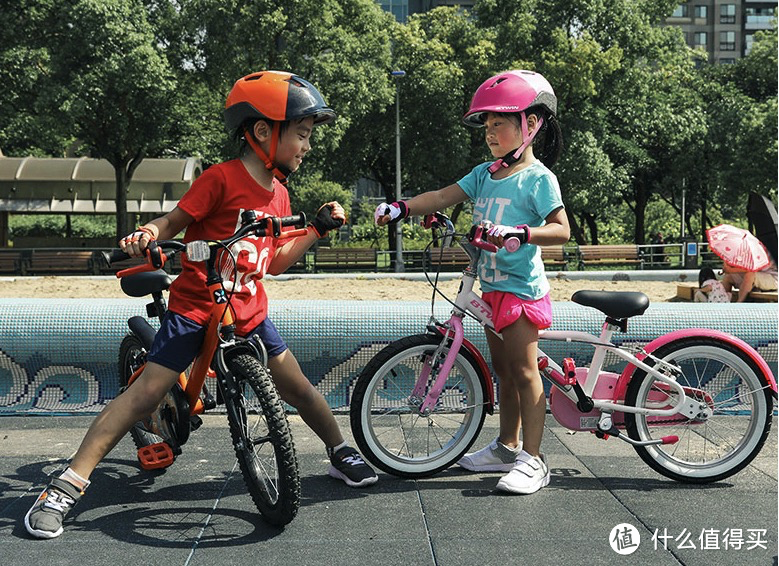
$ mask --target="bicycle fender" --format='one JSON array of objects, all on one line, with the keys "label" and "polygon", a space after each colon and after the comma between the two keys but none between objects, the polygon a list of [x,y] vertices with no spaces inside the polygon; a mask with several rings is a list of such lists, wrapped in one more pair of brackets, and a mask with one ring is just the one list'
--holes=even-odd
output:
[{"label": "bicycle fender", "polygon": [[[766,381],[770,385],[774,398],[777,398],[777,383],[769,366],[760,354],[751,346],[739,338],[718,330],[697,328],[677,330],[657,338],[645,346],[645,352],[650,353],[667,344],[679,339],[700,337],[718,340],[738,349],[754,362],[762,373]],[[636,368],[634,364],[628,364],[624,369],[617,382],[615,389],[615,399],[624,400],[626,391],[629,383]],[[646,357],[642,354],[635,356],[642,361]]]},{"label": "bicycle fender", "polygon": [[[486,408],[489,415],[494,414],[494,407],[495,403],[494,392],[494,385],[491,372],[487,363],[483,356],[476,346],[466,338],[463,338],[462,347],[466,349],[477,363],[480,371],[480,378],[486,391],[487,395],[488,404]],[[443,336],[446,331],[440,327],[435,327],[436,331]]]},{"label": "bicycle fender", "polygon": [[146,319],[140,316],[132,316],[128,321],[128,326],[133,334],[135,334],[141,341],[145,349],[148,351],[150,350],[155,338],[156,332]]}]

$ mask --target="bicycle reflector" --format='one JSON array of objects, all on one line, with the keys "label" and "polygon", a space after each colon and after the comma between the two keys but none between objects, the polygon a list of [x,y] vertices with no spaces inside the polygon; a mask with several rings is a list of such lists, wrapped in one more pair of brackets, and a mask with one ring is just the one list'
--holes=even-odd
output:
[{"label": "bicycle reflector", "polygon": [[200,262],[208,260],[210,256],[210,249],[208,243],[202,240],[195,240],[186,244],[186,253],[188,260],[196,262]]}]

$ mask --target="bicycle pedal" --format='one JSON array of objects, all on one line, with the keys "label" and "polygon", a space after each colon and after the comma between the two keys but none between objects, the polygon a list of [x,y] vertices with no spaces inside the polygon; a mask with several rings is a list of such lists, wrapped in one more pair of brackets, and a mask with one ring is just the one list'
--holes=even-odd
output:
[{"label": "bicycle pedal", "polygon": [[201,426],[203,422],[201,418],[197,415],[191,415],[190,418],[190,425],[191,431],[195,431],[196,430]]},{"label": "bicycle pedal", "polygon": [[138,449],[138,457],[141,467],[146,470],[165,468],[171,465],[174,461],[174,453],[170,446],[165,442],[161,442],[146,446],[142,448]]}]

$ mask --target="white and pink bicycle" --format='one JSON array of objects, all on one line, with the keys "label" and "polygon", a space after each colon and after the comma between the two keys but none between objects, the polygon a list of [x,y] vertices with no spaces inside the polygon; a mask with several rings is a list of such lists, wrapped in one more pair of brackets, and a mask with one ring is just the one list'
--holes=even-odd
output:
[{"label": "white and pink bicycle", "polygon": [[[602,438],[616,437],[631,444],[640,456],[654,471],[680,482],[705,483],[722,480],[744,469],[760,451],[770,431],[777,384],[767,363],[751,346],[734,336],[710,329],[686,329],[665,334],[633,352],[612,343],[614,332],[626,331],[629,318],[641,315],[649,305],[647,296],[638,292],[577,291],[572,298],[575,303],[600,310],[606,317],[599,336],[579,331],[542,331],[540,339],[573,342],[591,346],[594,350],[589,367],[577,367],[570,357],[558,364],[538,349],[538,364],[542,375],[553,384],[549,400],[550,412],[561,425],[574,431],[590,431]],[[370,360],[355,383],[350,408],[351,427],[362,454],[381,471],[413,479],[433,475],[451,466],[469,449],[480,432],[487,413],[492,414],[495,404],[492,374],[481,352],[464,336],[463,321],[466,315],[492,330],[491,310],[473,290],[481,250],[496,251],[494,246],[481,238],[485,226],[478,226],[467,235],[456,234],[448,217],[438,212],[425,220],[439,241],[460,243],[470,257],[448,322],[440,322],[432,315],[424,333],[402,338],[386,346]],[[620,374],[602,371],[605,354],[611,353],[628,363]],[[505,238],[507,250],[517,245]],[[435,277],[433,298],[438,291]]]}]

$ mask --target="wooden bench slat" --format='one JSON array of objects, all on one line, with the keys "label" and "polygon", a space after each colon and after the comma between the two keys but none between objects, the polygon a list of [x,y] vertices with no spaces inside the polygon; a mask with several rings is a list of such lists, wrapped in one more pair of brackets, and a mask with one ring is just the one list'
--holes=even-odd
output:
[{"label": "wooden bench slat", "polygon": [[93,251],[89,250],[32,250],[27,260],[23,263],[21,271],[23,275],[30,274],[37,275],[51,273],[70,273],[87,274],[91,272]]},{"label": "wooden bench slat", "polygon": [[[431,259],[434,266],[440,264],[444,267],[449,267],[463,269],[469,264],[469,258],[466,252],[460,247],[451,247],[442,249],[438,248],[431,249]],[[545,267],[549,268],[554,267],[565,268],[567,265],[568,257],[562,245],[558,246],[541,246],[542,257]]]},{"label": "wooden bench slat", "polygon": [[314,271],[328,270],[368,269],[376,272],[378,252],[373,248],[318,248],[314,255]]},{"label": "wooden bench slat", "polygon": [[5,250],[0,250],[0,273],[17,273],[20,271],[21,253],[17,251]]},{"label": "wooden bench slat", "polygon": [[582,269],[587,265],[643,265],[643,257],[638,246],[634,245],[580,245],[578,248],[579,264],[579,268]]}]

